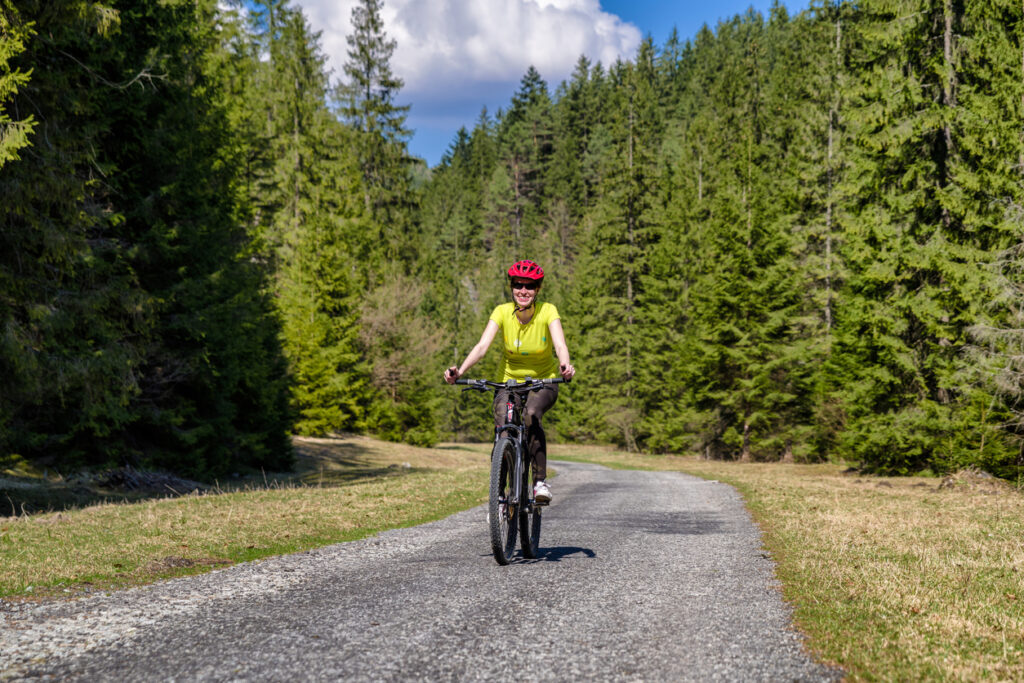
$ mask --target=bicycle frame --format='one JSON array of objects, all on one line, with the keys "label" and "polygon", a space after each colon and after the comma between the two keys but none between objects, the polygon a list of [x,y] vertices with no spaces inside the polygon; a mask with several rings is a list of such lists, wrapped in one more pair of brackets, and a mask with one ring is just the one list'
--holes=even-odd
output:
[{"label": "bicycle frame", "polygon": [[[522,500],[522,485],[523,475],[526,464],[524,454],[526,450],[525,443],[526,439],[525,426],[522,420],[522,403],[525,403],[525,393],[510,391],[506,404],[506,424],[495,427],[495,443],[504,434],[508,434],[515,446],[515,458],[514,473],[510,498],[516,501]],[[531,490],[528,499],[527,511],[532,513],[536,503]]]},{"label": "bicycle frame", "polygon": [[[457,380],[455,384],[468,385],[466,390],[490,390],[497,391],[503,389],[508,390],[508,398],[506,402],[506,424],[495,427],[495,441],[501,437],[503,433],[508,433],[516,447],[515,470],[514,500],[521,500],[521,478],[525,467],[526,437],[526,427],[522,418],[522,412],[525,406],[526,397],[530,392],[549,385],[564,383],[562,378],[535,380],[528,377],[520,383],[513,380],[503,383],[494,382],[486,380]],[[534,504],[532,490],[529,499],[530,509]]]},{"label": "bicycle frame", "polygon": [[542,504],[537,503],[531,486],[525,481],[528,466],[527,431],[522,417],[528,394],[549,385],[563,383],[562,378],[535,380],[527,377],[522,383],[511,380],[503,384],[486,380],[456,380],[456,384],[467,385],[465,390],[492,391],[507,391],[505,424],[496,426],[491,457],[491,488],[488,506],[488,524],[490,528],[492,551],[497,562],[502,565],[508,564],[515,550],[517,531],[520,537],[523,558],[535,560],[540,537]]}]

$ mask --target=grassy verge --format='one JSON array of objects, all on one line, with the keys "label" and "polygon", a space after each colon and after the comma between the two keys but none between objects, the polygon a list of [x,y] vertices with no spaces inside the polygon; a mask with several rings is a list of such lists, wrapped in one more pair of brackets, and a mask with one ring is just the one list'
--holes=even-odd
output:
[{"label": "grassy verge", "polygon": [[[551,457],[592,462],[622,468],[677,470],[729,482],[743,493],[773,555],[787,600],[794,606],[796,620],[818,657],[844,666],[853,680],[1020,680],[1024,669],[1024,499],[1018,491],[984,482],[941,488],[938,479],[865,477],[843,473],[840,467],[719,463],[679,457],[633,455],[596,447],[552,446]],[[107,589],[362,537],[381,530],[425,522],[484,501],[486,493],[487,446],[452,446],[427,450],[353,437],[299,442],[299,472],[236,484],[237,491],[84,506],[56,512],[0,518],[0,596],[61,595],[87,589]]]},{"label": "grassy verge", "polygon": [[984,480],[956,479],[940,489],[940,479],[868,477],[844,473],[837,465],[726,464],[678,457],[628,455],[599,448],[553,448],[552,457],[583,460],[615,467],[682,471],[727,482],[739,488],[764,532],[765,543],[778,564],[778,574],[797,621],[818,656],[845,667],[853,680],[1022,680],[1024,670],[1024,496],[1010,487]]},{"label": "grassy verge", "polygon": [[383,530],[431,521],[485,501],[487,481],[487,456],[477,449],[455,448],[420,449],[357,437],[339,439],[307,439],[299,442],[299,472],[236,484],[240,490],[129,502],[99,504],[41,514],[0,518],[0,596],[54,595],[140,584],[160,578],[203,571],[213,567],[360,538]]}]

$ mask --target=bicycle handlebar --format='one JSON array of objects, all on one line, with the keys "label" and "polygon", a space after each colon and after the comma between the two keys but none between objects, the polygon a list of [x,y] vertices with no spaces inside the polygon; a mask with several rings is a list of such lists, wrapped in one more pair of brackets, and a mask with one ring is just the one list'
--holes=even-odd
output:
[{"label": "bicycle handlebar", "polygon": [[483,391],[491,390],[504,389],[511,391],[531,391],[539,389],[546,385],[568,383],[569,381],[561,377],[557,378],[537,379],[528,378],[520,382],[513,380],[509,380],[503,383],[482,379],[456,379],[455,385],[467,385],[467,388]]}]

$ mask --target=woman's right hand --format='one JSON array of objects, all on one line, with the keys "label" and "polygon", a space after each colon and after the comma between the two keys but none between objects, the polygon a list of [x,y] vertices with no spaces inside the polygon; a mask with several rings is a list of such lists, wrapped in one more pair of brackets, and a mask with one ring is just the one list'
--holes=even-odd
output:
[{"label": "woman's right hand", "polygon": [[444,380],[449,384],[454,384],[456,380],[461,376],[456,366],[452,366],[447,369],[444,374]]}]

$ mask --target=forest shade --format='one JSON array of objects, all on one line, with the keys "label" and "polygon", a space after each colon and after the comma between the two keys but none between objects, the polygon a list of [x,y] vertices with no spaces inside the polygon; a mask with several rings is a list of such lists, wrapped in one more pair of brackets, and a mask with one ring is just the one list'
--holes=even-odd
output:
[{"label": "forest shade", "polygon": [[[1015,477],[1020,467],[1021,230],[1024,160],[1023,6],[1004,2],[816,2],[796,16],[777,5],[767,17],[752,11],[659,46],[647,39],[631,59],[603,66],[581,57],[571,77],[553,89],[530,68],[507,107],[461,129],[434,170],[408,156],[405,113],[377,0],[361,0],[342,82],[330,82],[319,40],[298,8],[280,0],[223,5],[212,2],[1,2],[4,31],[0,51],[0,222],[0,451],[68,467],[128,463],[211,477],[245,467],[288,467],[288,433],[366,432],[419,444],[490,436],[487,405],[440,383],[442,368],[459,362],[475,343],[493,307],[508,298],[503,272],[517,258],[534,258],[547,272],[541,296],[557,304],[579,375],[545,419],[560,438],[730,459],[846,459],[883,472],[944,471],[972,466]],[[473,370],[494,375],[497,353]]]}]

